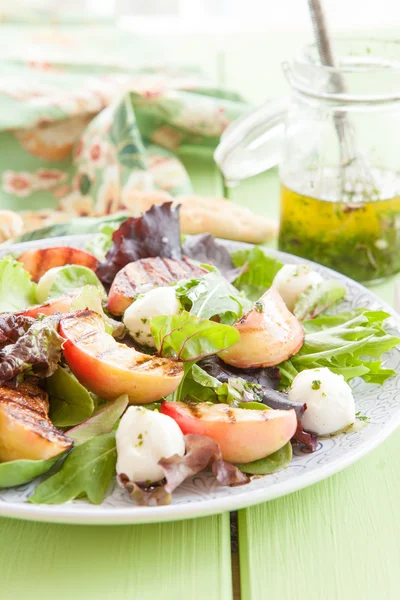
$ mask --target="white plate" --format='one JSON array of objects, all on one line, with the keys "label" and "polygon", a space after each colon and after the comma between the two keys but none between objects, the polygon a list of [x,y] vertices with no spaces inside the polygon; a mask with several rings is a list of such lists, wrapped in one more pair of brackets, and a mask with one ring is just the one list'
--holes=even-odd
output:
[{"label": "white plate", "polygon": [[[386,382],[384,386],[366,384],[360,379],[353,386],[357,409],[370,418],[370,425],[360,430],[320,441],[317,451],[313,453],[296,449],[294,459],[286,470],[253,481],[245,486],[230,488],[220,486],[210,474],[202,473],[183,483],[174,494],[172,505],[159,507],[136,507],[126,493],[117,486],[101,505],[95,506],[84,500],[78,500],[62,505],[33,505],[26,502],[34,487],[33,483],[6,490],[0,490],[0,515],[4,516],[50,522],[93,524],[112,524],[158,522],[197,517],[238,509],[276,498],[308,486],[334,474],[355,462],[386,439],[400,422],[400,349],[396,348],[387,354],[385,364],[396,371],[397,375]],[[367,307],[373,309],[383,309],[392,315],[386,325],[392,334],[400,335],[400,318],[393,309],[360,284],[321,266],[313,265],[324,277],[341,281],[347,288],[346,308]],[[13,251],[20,252],[25,249],[58,245],[83,246],[90,236],[69,236],[20,244],[1,251],[0,256]],[[283,262],[307,262],[291,255],[269,251]],[[249,246],[241,243],[226,242],[230,250]]]}]

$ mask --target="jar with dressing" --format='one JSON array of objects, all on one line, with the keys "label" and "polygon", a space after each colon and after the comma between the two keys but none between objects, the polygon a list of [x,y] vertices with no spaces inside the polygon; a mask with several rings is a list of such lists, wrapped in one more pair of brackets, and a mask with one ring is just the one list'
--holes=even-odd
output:
[{"label": "jar with dressing", "polygon": [[337,40],[334,44],[337,60],[337,67],[327,67],[320,63],[316,47],[312,45],[301,49],[290,64],[286,63],[284,68],[293,92],[288,100],[264,104],[235,123],[225,132],[214,155],[228,183],[257,174],[279,163],[281,190],[281,211],[279,249],[320,263],[362,282],[376,281],[400,271],[400,45],[395,42],[356,40]]}]

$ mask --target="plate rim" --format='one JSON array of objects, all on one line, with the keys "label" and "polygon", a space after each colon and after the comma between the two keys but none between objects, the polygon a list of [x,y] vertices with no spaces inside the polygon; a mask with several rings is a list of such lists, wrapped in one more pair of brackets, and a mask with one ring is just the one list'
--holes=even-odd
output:
[{"label": "plate rim", "polygon": [[[9,517],[24,520],[69,524],[98,525],[144,524],[154,522],[164,522],[209,516],[229,511],[242,509],[296,492],[324,480],[357,462],[384,442],[400,425],[400,408],[391,422],[380,426],[377,434],[372,440],[364,440],[357,449],[351,451],[316,470],[306,471],[297,477],[291,478],[276,485],[241,494],[209,499],[202,499],[189,502],[156,507],[128,507],[108,509],[98,509],[90,514],[87,503],[83,509],[76,503],[72,511],[63,509],[70,503],[62,505],[34,505],[27,502],[0,502],[0,517]],[[303,262],[320,268],[365,293],[392,316],[400,332],[400,315],[389,304],[363,285],[327,267],[306,259],[270,248],[262,247],[266,252],[274,256],[288,259],[288,262]],[[81,234],[74,236],[62,236],[31,241],[0,247],[0,257],[19,249],[36,248],[40,245],[46,247],[63,243],[68,245],[89,239],[96,234]],[[250,248],[255,244],[230,240],[217,240],[227,246],[232,245]]]}]

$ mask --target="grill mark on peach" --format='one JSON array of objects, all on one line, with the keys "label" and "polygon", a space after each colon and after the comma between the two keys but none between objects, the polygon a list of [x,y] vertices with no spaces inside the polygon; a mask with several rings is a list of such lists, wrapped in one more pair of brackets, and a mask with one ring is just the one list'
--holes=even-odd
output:
[{"label": "grill mark on peach", "polygon": [[87,343],[93,341],[93,338],[97,337],[97,336],[99,332],[96,330],[92,330],[79,335],[77,335],[73,337],[73,339],[74,343],[79,344],[83,342],[83,343]]},{"label": "grill mark on peach", "polygon": [[55,441],[65,447],[65,449],[69,448],[73,443],[61,432],[55,428],[49,419],[38,418],[36,413],[28,408],[22,407],[12,402],[9,403],[1,402],[0,407],[4,409],[8,416],[13,419],[18,423],[28,425],[30,430],[31,431],[50,443]]}]

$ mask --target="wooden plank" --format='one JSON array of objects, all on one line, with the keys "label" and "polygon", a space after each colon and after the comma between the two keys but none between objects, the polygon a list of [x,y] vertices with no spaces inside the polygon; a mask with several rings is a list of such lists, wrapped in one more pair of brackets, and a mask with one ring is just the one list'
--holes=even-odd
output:
[{"label": "wooden plank", "polygon": [[400,470],[398,458],[400,451],[400,433],[396,432],[380,447],[357,464],[329,479],[302,491],[239,513],[240,576],[243,600],[259,600],[265,598],[275,600],[374,600],[381,598],[396,600],[399,596],[400,534],[400,515],[398,509],[400,493]]},{"label": "wooden plank", "polygon": [[229,525],[229,515],[225,515],[172,523],[131,526],[69,526],[24,522],[8,519],[0,519],[1,534],[0,553],[1,600],[15,600],[28,597],[35,600],[64,600],[77,599],[116,600],[175,600],[183,598],[191,600],[232,600]]},{"label": "wooden plank", "polygon": [[[273,600],[355,600],[375,600],[380,597],[390,600],[398,599],[398,569],[400,562],[400,516],[397,509],[400,490],[400,464],[398,460],[400,449],[400,432],[397,432],[369,456],[340,474],[295,494],[239,512],[239,546],[241,590],[243,600],[258,600],[266,598]],[[276,172],[270,172],[242,183],[230,193],[233,200],[251,207],[257,212],[275,217],[279,215],[279,184]],[[372,289],[389,303],[393,303],[393,278]]]},{"label": "wooden plank", "polygon": [[[34,600],[65,600],[76,599],[117,600],[176,600],[182,598],[189,600],[232,600],[232,582],[229,514],[200,519],[162,524],[131,526],[77,526],[34,523],[0,518],[1,537],[0,549],[1,600],[17,600],[28,597]],[[185,157],[184,162],[192,177],[196,193],[221,194],[221,179],[210,158]]]}]

